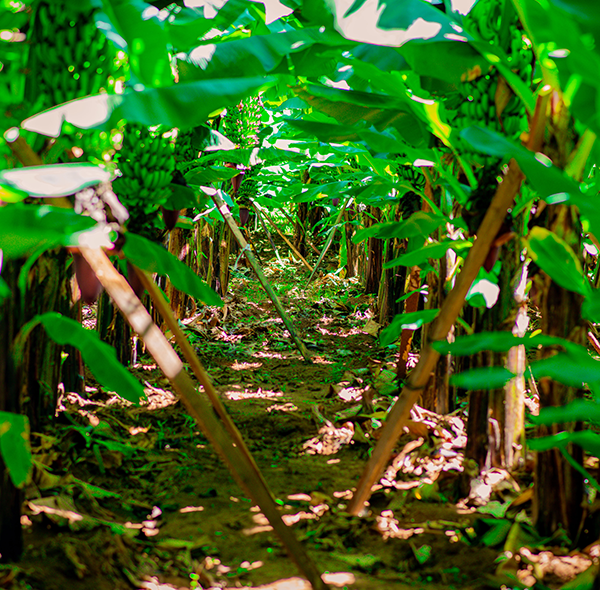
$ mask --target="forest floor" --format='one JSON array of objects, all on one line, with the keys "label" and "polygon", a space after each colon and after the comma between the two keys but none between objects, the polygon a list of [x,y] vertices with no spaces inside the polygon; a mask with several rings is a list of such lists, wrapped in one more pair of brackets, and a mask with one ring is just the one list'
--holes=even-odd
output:
[{"label": "forest floor", "polygon": [[[200,308],[184,322],[186,331],[292,528],[332,588],[381,589],[559,588],[589,567],[598,545],[584,553],[572,552],[558,539],[538,540],[530,525],[530,474],[515,478],[499,468],[471,478],[462,465],[466,423],[460,410],[446,417],[415,407],[393,459],[372,496],[364,516],[351,518],[344,510],[378,436],[378,431],[397,390],[394,381],[397,349],[379,347],[372,317],[373,301],[354,279],[344,279],[326,271],[307,288],[305,270],[291,262],[269,261],[265,270],[313,357],[312,364],[304,362],[260,286],[247,269],[235,269],[224,308]],[[32,436],[36,463],[34,483],[27,488],[24,512],[25,552],[22,562],[0,568],[0,588],[41,590],[202,589],[246,586],[277,590],[302,590],[308,588],[258,508],[244,495],[152,360],[142,358],[131,369],[145,385],[148,399],[137,407],[100,388],[89,375],[86,397],[66,392],[53,430]]]}]

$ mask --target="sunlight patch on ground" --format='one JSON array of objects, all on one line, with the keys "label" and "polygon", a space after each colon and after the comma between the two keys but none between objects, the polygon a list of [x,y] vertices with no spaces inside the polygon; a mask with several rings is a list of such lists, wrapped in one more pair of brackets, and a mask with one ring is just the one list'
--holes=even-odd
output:
[{"label": "sunlight patch on ground", "polygon": [[268,407],[267,412],[277,411],[292,412],[299,410],[297,406],[291,402],[281,404],[276,404]]},{"label": "sunlight patch on ground", "polygon": [[332,361],[323,357],[319,356],[316,356],[312,358],[313,363],[316,364],[330,364],[328,365],[336,364]]},{"label": "sunlight patch on ground", "polygon": [[254,399],[279,397],[283,396],[283,391],[264,390],[261,388],[254,390],[244,388],[242,392],[241,386],[234,386],[231,389],[224,392],[225,396],[230,400]]},{"label": "sunlight patch on ground", "polygon": [[[311,586],[309,582],[303,579],[294,577],[294,578],[283,579],[264,585],[253,587],[253,590],[311,590]],[[355,583],[356,580],[354,574],[347,572],[333,572],[321,574],[323,581],[333,587],[341,588]]]},{"label": "sunlight patch on ground", "polygon": [[269,358],[282,359],[286,358],[281,354],[279,353],[261,352],[256,352],[252,354],[253,357],[262,358]]},{"label": "sunlight patch on ground", "polygon": [[241,362],[241,363],[236,360],[231,366],[231,370],[232,369],[236,371],[253,369],[257,369],[263,366],[263,363],[251,363]]},{"label": "sunlight patch on ground", "polygon": [[180,513],[185,513],[200,512],[204,510],[204,506],[186,506],[188,507],[184,507],[179,510]]},{"label": "sunlight patch on ground", "polygon": [[317,326],[316,330],[320,332],[321,334],[330,336],[346,338],[350,336],[353,336],[361,334],[367,334],[367,332],[360,328],[351,328],[347,330],[341,329],[338,331],[331,331],[321,327]]}]

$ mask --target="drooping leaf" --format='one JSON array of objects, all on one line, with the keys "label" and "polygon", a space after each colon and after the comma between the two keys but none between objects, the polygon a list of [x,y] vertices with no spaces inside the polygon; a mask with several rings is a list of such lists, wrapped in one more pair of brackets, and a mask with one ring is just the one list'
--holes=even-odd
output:
[{"label": "drooping leaf", "polygon": [[0,411],[0,454],[8,471],[10,477],[15,487],[20,488],[26,483],[33,464],[29,435],[29,422],[26,416],[9,412]]},{"label": "drooping leaf", "polygon": [[178,210],[198,206],[198,200],[195,191],[189,186],[171,183],[168,187],[171,193],[164,205],[164,209]]},{"label": "drooping leaf", "polygon": [[590,286],[577,257],[568,244],[553,232],[540,226],[536,226],[531,229],[527,241],[528,251],[535,263],[560,286],[568,290],[573,291],[585,296],[591,292]]},{"label": "drooping leaf", "polygon": [[258,35],[230,40],[226,39],[220,42],[203,43],[190,51],[185,59],[178,61],[180,80],[186,82],[204,79],[247,77],[268,74],[281,70],[286,74],[288,69],[286,60],[288,56],[295,56],[295,75],[308,75],[302,71],[309,67],[313,69],[316,65],[302,61],[302,54],[310,53],[312,59],[320,62],[321,68],[332,58],[325,57],[321,58],[313,49],[317,46],[322,54],[328,47],[338,47],[340,52],[355,45],[334,31],[321,31],[316,27],[270,33],[266,35]]},{"label": "drooping leaf", "polygon": [[417,211],[404,221],[379,223],[364,229],[358,230],[353,238],[353,243],[358,243],[368,238],[373,237],[383,239],[392,238],[403,239],[422,235],[424,239],[445,222],[446,218],[429,212]]},{"label": "drooping leaf", "polygon": [[180,290],[208,305],[219,306],[223,305],[222,299],[187,266],[161,246],[136,234],[128,233],[123,250],[125,257],[138,267],[150,273],[157,273],[162,276],[168,276],[173,285]]},{"label": "drooping leaf", "polygon": [[511,379],[516,376],[507,369],[503,367],[480,367],[452,375],[450,379],[450,383],[455,386],[470,390],[491,389],[502,388]]},{"label": "drooping leaf", "polygon": [[0,211],[0,248],[7,259],[21,257],[45,245],[49,248],[65,245],[77,245],[77,234],[93,227],[96,223],[92,218],[79,215],[70,210],[46,205],[41,206],[33,205],[16,204],[3,207]]},{"label": "drooping leaf", "polygon": [[424,324],[433,321],[439,312],[439,309],[431,309],[414,312],[399,314],[395,316],[390,325],[382,330],[380,336],[380,342],[381,346],[386,346],[394,343],[400,336],[404,329],[411,330],[416,330]]},{"label": "drooping leaf", "polygon": [[[84,188],[109,181],[111,176],[106,170],[92,164],[57,164],[59,165],[35,166],[0,171],[0,184],[9,185],[14,191],[21,191],[33,197],[60,197],[74,194]],[[9,200],[3,198],[0,191],[0,200]]]},{"label": "drooping leaf", "polygon": [[381,94],[363,92],[306,84],[308,85],[293,87],[294,92],[305,102],[314,108],[334,118],[342,125],[353,125],[363,120],[374,126],[379,132],[390,126],[394,126],[405,142],[417,147],[424,147],[428,144],[429,133],[426,123],[415,114],[416,104],[408,96],[400,95],[393,97]]},{"label": "drooping leaf", "polygon": [[23,121],[22,128],[52,137],[58,137],[65,121],[78,128],[84,129],[99,128],[110,130],[122,119],[150,126],[161,124],[168,128],[176,127],[184,130],[204,123],[210,114],[228,104],[236,104],[243,98],[268,87],[274,83],[275,79],[271,77],[209,80],[178,84],[174,86],[133,91],[118,95],[101,94],[70,101],[64,104],[42,112]]},{"label": "drooping leaf", "polygon": [[49,312],[35,317],[34,320],[41,323],[52,340],[62,345],[70,345],[80,350],[84,361],[98,382],[107,390],[114,391],[127,400],[135,404],[146,397],[142,386],[121,364],[118,360],[114,348],[101,341],[96,332],[82,327],[80,323],[55,312]]}]

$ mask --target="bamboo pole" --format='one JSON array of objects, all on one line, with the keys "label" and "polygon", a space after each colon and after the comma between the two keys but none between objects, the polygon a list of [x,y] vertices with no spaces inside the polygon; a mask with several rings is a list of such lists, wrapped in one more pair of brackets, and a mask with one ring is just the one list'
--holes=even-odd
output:
[{"label": "bamboo pole", "polygon": [[335,233],[336,229],[342,218],[347,207],[350,203],[353,197],[349,197],[344,203],[341,207],[335,222],[329,234],[325,245],[313,269],[311,274],[308,279],[307,286],[311,282],[314,276],[326,254],[333,240]]},{"label": "bamboo pole", "polygon": [[308,362],[313,362],[310,353],[298,335],[289,317],[286,313],[277,295],[268,281],[250,249],[248,244],[239,229],[229,210],[227,205],[220,196],[220,191],[216,191],[211,196],[227,225],[241,248],[259,281],[270,298],[296,346],[303,357]]},{"label": "bamboo pole", "polygon": [[[409,376],[406,384],[389,412],[379,440],[364,470],[348,508],[348,512],[353,515],[359,514],[370,496],[372,486],[383,470],[408,419],[410,411],[421,395],[440,356],[431,346],[431,342],[445,339],[462,308],[467,294],[480,269],[484,262],[518,190],[525,177],[514,159],[510,161],[508,170],[497,190],[477,232],[477,238],[467,256],[462,270],[458,276],[454,287],[445,300],[438,316],[432,325],[428,342],[422,350],[418,363]],[[527,147],[535,152],[540,148],[546,121],[545,111],[549,96],[549,92],[541,92],[537,102]]]},{"label": "bamboo pole", "polygon": [[261,214],[265,218],[276,231],[278,234],[285,242],[292,251],[303,263],[308,269],[311,273],[313,270],[313,268],[300,253],[295,247],[285,236],[281,231],[277,225],[273,222],[267,214],[265,208],[260,208],[259,210],[259,205],[257,203],[253,202],[257,215],[262,222]]},{"label": "bamboo pole", "polygon": [[[314,564],[292,532],[283,521],[269,488],[244,444],[239,444],[241,437],[226,412],[197,357],[193,354],[190,362],[212,400],[217,400],[215,408],[226,424],[233,427],[234,437],[229,434],[211,407],[198,392],[176,353],[124,278],[116,270],[106,255],[99,249],[80,248],[81,253],[134,330],[140,335],[152,355],[179,395],[186,408],[196,420],[205,435],[222,458],[237,482],[253,501],[258,504],[299,569],[307,578],[315,590],[326,590],[327,588]],[[177,320],[161,295],[156,301],[168,324]],[[158,289],[152,286],[146,273],[139,273],[142,280],[155,296]],[[183,344],[189,354],[189,344]],[[187,342],[182,334],[182,341]]]}]

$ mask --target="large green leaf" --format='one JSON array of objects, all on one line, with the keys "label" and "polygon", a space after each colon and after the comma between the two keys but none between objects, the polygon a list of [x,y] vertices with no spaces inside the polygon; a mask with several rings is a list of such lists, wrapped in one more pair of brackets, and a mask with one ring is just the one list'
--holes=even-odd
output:
[{"label": "large green leaf", "polygon": [[[204,79],[247,77],[274,73],[284,63],[283,71],[288,72],[286,57],[299,53],[305,54],[316,46],[323,52],[327,47],[339,47],[340,54],[343,49],[354,45],[334,31],[321,31],[309,28],[271,33],[267,35],[255,35],[241,39],[227,40],[202,44],[190,51],[186,59],[178,62],[180,81],[186,82]],[[305,62],[297,57],[294,70],[296,75],[306,75],[302,70],[302,65],[312,68],[324,65],[330,58],[320,58],[314,51],[310,51],[312,60],[316,60],[318,64]]]},{"label": "large green leaf", "polygon": [[527,241],[528,251],[534,262],[560,286],[585,296],[591,292],[590,286],[577,257],[568,244],[553,232],[540,226],[536,226],[531,229]]},{"label": "large green leaf", "polygon": [[[165,21],[166,29],[171,43],[178,52],[187,52],[197,46],[207,33],[212,30],[225,30],[237,20],[242,14],[248,10],[249,5],[247,0],[229,0],[225,3],[208,3],[200,7],[180,7],[174,18],[170,18]],[[216,14],[211,13],[216,10]],[[218,8],[219,4],[223,5]]]},{"label": "large green leaf", "polygon": [[383,267],[385,269],[392,268],[396,266],[419,266],[431,259],[438,259],[445,255],[448,250],[451,249],[458,253],[464,251],[472,246],[472,242],[464,240],[447,240],[440,243],[427,244],[427,245],[409,252],[384,264]]},{"label": "large green leaf", "polygon": [[146,397],[142,386],[121,364],[118,360],[114,348],[101,341],[96,332],[82,327],[80,323],[55,312],[50,312],[35,317],[33,322],[42,324],[50,337],[60,345],[70,345],[80,350],[83,359],[94,376],[101,385],[108,390],[114,391],[127,400],[135,404]]},{"label": "large green leaf", "polygon": [[23,121],[22,125],[25,129],[53,137],[59,137],[64,121],[80,129],[100,128],[110,130],[122,119],[150,126],[160,124],[170,128],[188,129],[204,123],[210,114],[228,105],[236,104],[243,98],[275,84],[275,79],[271,77],[209,80],[178,84],[174,86],[127,92],[121,95],[102,94],[74,100],[40,113]]},{"label": "large green leaf", "polygon": [[390,132],[382,131],[378,131],[374,128],[369,128],[357,125],[353,126],[345,125],[339,125],[328,123],[298,119],[287,119],[288,125],[303,131],[316,137],[321,141],[326,142],[362,142],[375,151],[381,153],[396,153],[399,149],[398,140]]},{"label": "large green leaf", "polygon": [[0,208],[0,248],[6,258],[15,258],[23,256],[43,246],[49,248],[65,245],[78,245],[78,233],[88,230],[96,224],[93,219],[79,215],[70,210],[57,207],[15,204]]},{"label": "large green leaf", "polygon": [[418,108],[417,103],[404,94],[393,96],[334,88],[312,84],[301,86],[296,86],[293,90],[301,99],[314,108],[334,118],[342,125],[353,125],[363,120],[374,126],[379,132],[391,125],[396,128],[403,140],[414,146],[425,147],[428,143],[430,137],[428,127],[415,112]]},{"label": "large green leaf", "polygon": [[400,336],[403,330],[416,330],[424,324],[433,321],[439,312],[439,308],[414,312],[399,314],[395,316],[390,325],[383,329],[380,335],[380,345],[386,346],[395,342]]},{"label": "large green leaf", "polygon": [[461,373],[452,375],[450,382],[453,386],[471,390],[481,390],[502,388],[510,380],[516,376],[504,367],[479,367],[481,368],[472,369]]},{"label": "large green leaf", "polygon": [[419,236],[423,236],[424,240],[436,229],[445,223],[446,218],[429,212],[417,211],[404,221],[380,223],[357,231],[353,239],[353,243],[358,243],[368,238],[373,237],[383,239],[393,238],[402,239]]},{"label": "large green leaf", "polygon": [[115,30],[125,43],[131,69],[134,76],[145,85],[155,87],[168,86],[174,84],[172,70],[167,46],[168,40],[164,28],[164,21],[159,18],[159,10],[141,0],[101,0],[105,12],[98,17],[102,31],[109,31],[109,22],[113,29],[112,34],[114,40]]},{"label": "large green leaf", "polygon": [[27,417],[22,415],[8,412],[0,411],[0,454],[7,469],[11,479],[15,487],[20,488],[26,483],[33,464],[29,436],[29,423]]},{"label": "large green leaf", "polygon": [[98,166],[91,164],[59,164],[57,165],[35,166],[0,171],[0,184],[8,185],[19,191],[23,191],[33,197],[60,197],[74,194],[84,188],[111,180],[111,174]]},{"label": "large green leaf", "polygon": [[347,39],[398,48],[398,50],[416,72],[426,76],[455,83],[460,81],[467,71],[482,72],[488,65],[486,61],[472,46],[465,42],[473,39],[462,27],[452,13],[446,14],[428,3],[420,0],[400,0],[379,5],[373,2],[356,1],[350,11],[346,10],[348,4],[339,0],[335,0],[334,14],[336,18],[336,27]]},{"label": "large green leaf", "polygon": [[141,236],[128,232],[123,250],[125,257],[138,267],[150,273],[157,273],[162,276],[168,276],[173,285],[180,290],[208,305],[219,306],[223,305],[221,298],[208,286],[187,266],[161,246]]}]

